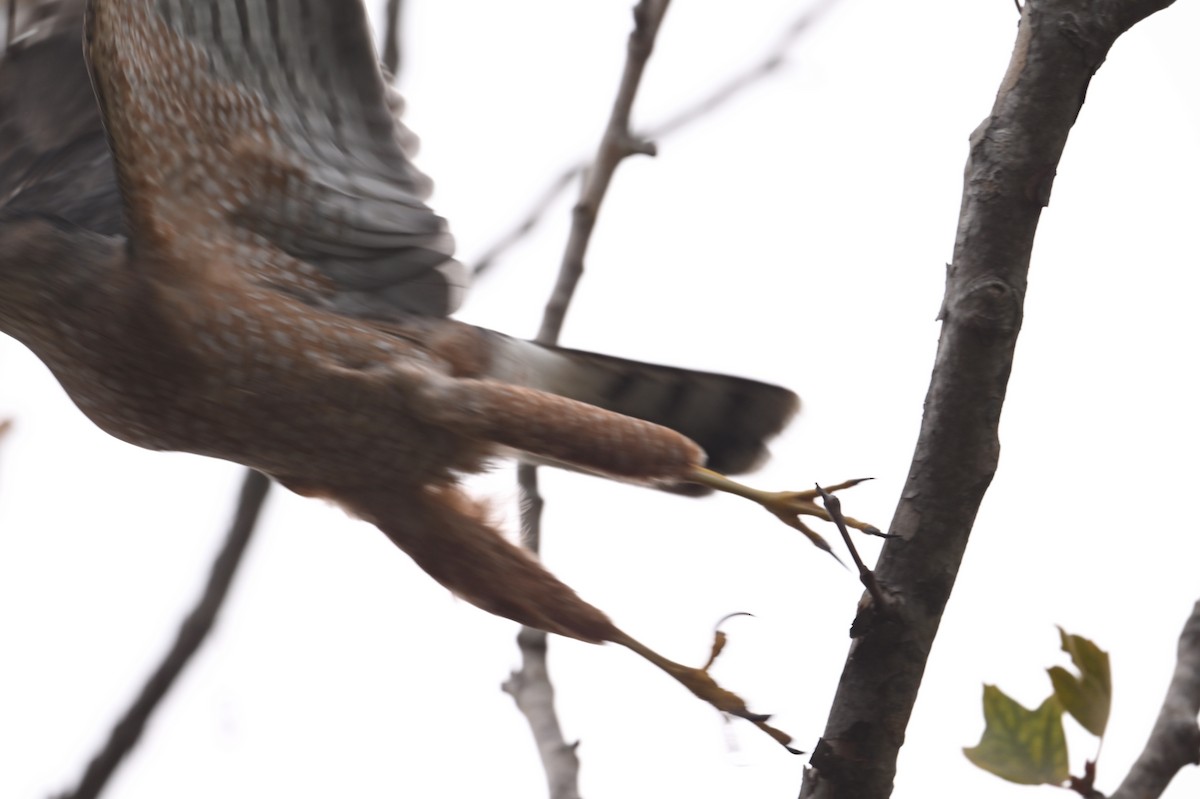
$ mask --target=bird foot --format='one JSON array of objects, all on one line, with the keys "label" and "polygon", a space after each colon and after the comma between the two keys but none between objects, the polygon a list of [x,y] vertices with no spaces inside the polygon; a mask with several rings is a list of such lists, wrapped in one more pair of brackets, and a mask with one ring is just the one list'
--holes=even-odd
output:
[{"label": "bird foot", "polygon": [[724,645],[724,634],[718,631],[713,646],[713,654],[703,668],[689,667],[670,660],[622,632],[608,640],[627,648],[646,659],[665,672],[699,698],[719,711],[748,720],[793,754],[802,754],[801,750],[791,747],[791,736],[767,723],[771,716],[751,712],[745,702],[737,695],[721,687],[707,671]]},{"label": "bird foot", "polygon": [[[789,526],[801,532],[816,546],[838,559],[827,541],[801,519],[805,516],[811,516],[827,521],[834,521],[829,512],[815,501],[821,497],[817,489],[797,492],[781,491],[765,491],[741,484],[711,470],[698,467],[689,476],[688,480],[713,489],[748,499],[760,505]],[[846,525],[872,535],[888,537],[875,526],[844,515],[842,519]],[[871,478],[859,478],[824,487],[824,491],[831,494],[837,491],[855,486]]]}]

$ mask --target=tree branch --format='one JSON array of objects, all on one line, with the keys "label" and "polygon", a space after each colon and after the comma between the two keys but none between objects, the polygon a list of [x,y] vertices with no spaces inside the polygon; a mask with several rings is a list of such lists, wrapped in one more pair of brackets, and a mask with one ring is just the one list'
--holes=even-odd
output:
[{"label": "tree branch", "polygon": [[[754,64],[737,74],[692,105],[678,111],[663,122],[651,127],[641,136],[645,139],[658,142],[719,110],[737,96],[779,70],[786,62],[786,56],[797,40],[822,18],[838,0],[822,0],[796,17],[787,27],[777,43]],[[501,236],[476,259],[472,274],[477,277],[485,272],[507,251],[531,232],[557,199],[587,167],[587,162],[581,161],[564,169],[547,186],[517,223]]]},{"label": "tree branch", "polygon": [[518,222],[502,235],[477,258],[472,269],[472,276],[477,278],[491,268],[501,256],[529,234],[537,225],[552,205],[586,168],[586,164],[581,162],[569,166],[553,179]]},{"label": "tree branch", "polygon": [[716,112],[740,94],[776,72],[787,62],[787,56],[797,41],[829,12],[839,0],[821,0],[799,14],[786,27],[774,47],[770,48],[758,61],[743,71],[733,76],[697,102],[677,112],[666,120],[650,128],[645,134],[648,139],[659,141]]},{"label": "tree branch", "polygon": [[598,150],[586,175],[579,200],[573,210],[572,224],[556,285],[545,308],[542,323],[536,339],[539,343],[554,344],[558,340],[568,307],[584,270],[584,259],[602,202],[618,165],[626,157],[636,154],[654,155],[654,145],[632,134],[629,123],[632,106],[647,62],[652,51],[659,27],[670,0],[641,0],[634,9],[635,27],[629,38],[626,61],[617,96]]},{"label": "tree branch", "polygon": [[852,644],[822,739],[818,743],[801,787],[801,797],[887,797],[892,790],[897,756],[945,605],[948,600],[980,502],[995,472],[999,454],[997,429],[1022,317],[1031,249],[1041,209],[1047,204],[1057,165],[1091,79],[1119,35],[1141,19],[1170,4],[1171,0],[1029,0],[1024,6],[1013,55],[990,115],[972,135],[953,261],[948,269],[939,345],[914,458],[890,531],[899,537],[884,544],[875,574],[890,602],[887,614],[877,614],[873,602],[863,603],[852,628]]},{"label": "tree branch", "polygon": [[555,692],[548,672],[547,655],[548,640],[546,632],[523,626],[516,639],[523,659],[521,669],[513,672],[501,688],[510,694],[529,725],[539,752],[547,782],[549,799],[579,799],[578,776],[580,763],[576,753],[578,742],[569,743],[565,740],[555,708]]},{"label": "tree branch", "polygon": [[1200,764],[1200,727],[1196,721],[1200,713],[1200,602],[1196,602],[1180,636],[1175,670],[1157,719],[1143,751],[1118,789],[1109,799],[1154,799],[1162,795],[1172,778],[1185,766]]},{"label": "tree branch", "polygon": [[[640,0],[634,11],[635,28],[630,34],[623,74],[606,129],[581,190],[581,196],[573,211],[572,225],[557,282],[544,314],[536,341],[546,344],[557,343],[566,313],[584,269],[584,261],[601,204],[620,161],[636,153],[653,154],[653,146],[632,136],[629,126],[631,110],[669,0]],[[566,744],[554,707],[554,692],[547,668],[547,633],[524,626],[516,639],[522,655],[522,665],[503,685],[527,719],[541,755],[551,799],[578,799],[578,765],[574,744]],[[537,553],[540,543],[540,515],[544,503],[538,491],[536,466],[522,465],[518,468],[518,481],[522,498],[521,517],[526,546]]]},{"label": "tree branch", "polygon": [[137,743],[150,717],[211,631],[253,532],[270,485],[269,478],[257,472],[247,469],[235,515],[225,541],[211,568],[209,579],[200,600],[181,624],[173,645],[161,663],[148,679],[137,698],[113,728],[105,745],[92,759],[77,788],[61,795],[61,799],[92,799],[100,794],[116,769]]}]

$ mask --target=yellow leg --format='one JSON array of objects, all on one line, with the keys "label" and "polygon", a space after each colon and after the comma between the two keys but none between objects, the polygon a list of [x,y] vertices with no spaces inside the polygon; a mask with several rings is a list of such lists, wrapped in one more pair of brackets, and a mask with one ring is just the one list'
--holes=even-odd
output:
[{"label": "yellow leg", "polygon": [[748,720],[794,754],[801,754],[800,750],[790,747],[791,736],[767,723],[770,716],[752,713],[740,697],[717,684],[707,671],[713,659],[703,668],[688,667],[666,658],[620,631],[611,641],[626,647],[655,665],[681,684],[696,696],[723,712]]},{"label": "yellow leg", "polygon": [[[688,480],[713,489],[748,499],[763,507],[788,525],[804,534],[814,545],[836,557],[826,540],[801,520],[801,516],[811,516],[827,521],[832,521],[829,513],[815,502],[820,497],[815,489],[801,492],[765,491],[742,484],[711,470],[701,467],[694,467],[688,475]],[[882,535],[876,526],[845,516],[847,526],[875,535]],[[871,478],[863,478],[842,482],[824,489],[830,493],[857,485]]]}]

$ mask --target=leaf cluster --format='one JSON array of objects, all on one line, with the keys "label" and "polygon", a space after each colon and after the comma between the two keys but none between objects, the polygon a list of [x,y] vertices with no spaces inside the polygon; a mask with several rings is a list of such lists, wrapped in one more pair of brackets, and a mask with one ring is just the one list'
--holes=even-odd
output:
[{"label": "leaf cluster", "polygon": [[1069,781],[1073,789],[1091,791],[1095,764],[1088,762],[1083,777],[1072,779],[1069,773],[1067,744],[1063,724],[1064,711],[1088,731],[1102,740],[1108,722],[1112,695],[1112,682],[1108,653],[1086,638],[1069,634],[1059,628],[1063,651],[1068,653],[1078,675],[1058,665],[1047,669],[1053,692],[1034,710],[1025,708],[994,685],[985,685],[983,695],[985,729],[978,745],[964,748],[964,754],[977,766],[1011,782],[1033,785],[1040,784],[1062,785]]}]

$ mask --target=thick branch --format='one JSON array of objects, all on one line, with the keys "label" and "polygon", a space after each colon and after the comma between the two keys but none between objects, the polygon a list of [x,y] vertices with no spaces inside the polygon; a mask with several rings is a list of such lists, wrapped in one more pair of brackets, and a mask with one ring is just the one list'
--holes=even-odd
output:
[{"label": "thick branch", "polygon": [[137,743],[150,717],[205,639],[213,626],[255,527],[262,506],[270,485],[269,479],[260,473],[247,470],[234,519],[222,548],[212,566],[208,582],[199,602],[182,622],[173,645],[162,662],[149,678],[134,702],[113,728],[103,749],[93,757],[76,790],[62,795],[62,799],[91,799],[100,795],[115,770]]},{"label": "thick branch", "polygon": [[873,602],[864,604],[852,628],[853,641],[826,727],[805,775],[801,796],[876,798],[890,795],[897,757],[937,629],[952,588],[978,507],[996,469],[999,453],[997,429],[1022,316],[1031,249],[1041,209],[1047,204],[1057,165],[1090,81],[1117,37],[1137,21],[1170,4],[1170,0],[1029,0],[1024,6],[1011,63],[999,89],[992,114],[972,135],[953,261],[948,270],[939,345],[914,458],[890,532],[899,536],[884,545],[876,570],[877,580],[893,601],[886,616],[874,612]]},{"label": "thick branch", "polygon": [[1181,634],[1178,645],[1176,667],[1158,717],[1143,751],[1118,789],[1109,799],[1153,799],[1162,795],[1174,775],[1186,766],[1200,764],[1200,727],[1197,722],[1200,711],[1200,602],[1196,602]]},{"label": "thick branch", "polygon": [[[568,308],[584,269],[584,261],[599,210],[618,163],[630,154],[653,152],[651,147],[634,139],[628,126],[636,94],[669,0],[641,0],[634,10],[635,27],[629,38],[627,58],[616,99],[597,153],[584,181],[580,200],[575,207],[569,239],[560,268],[558,280],[544,313],[537,341],[548,344],[557,343]],[[547,633],[526,627],[517,636],[523,664],[502,687],[512,696],[529,723],[546,772],[551,799],[576,799],[578,795],[578,764],[573,745],[566,744],[554,707],[554,693],[547,669]],[[540,542],[540,517],[543,501],[538,491],[536,467],[523,465],[519,468],[518,481],[522,496],[521,519],[527,547],[537,553]]]}]

